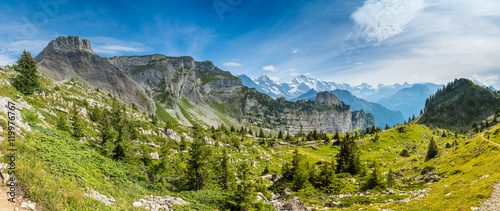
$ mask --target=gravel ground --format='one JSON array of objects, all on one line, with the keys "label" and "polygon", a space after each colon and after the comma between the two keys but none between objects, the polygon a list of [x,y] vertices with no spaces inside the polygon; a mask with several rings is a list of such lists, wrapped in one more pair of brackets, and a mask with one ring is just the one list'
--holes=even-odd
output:
[{"label": "gravel ground", "polygon": [[492,194],[488,200],[483,203],[482,202],[482,206],[480,210],[487,211],[496,211],[500,210],[500,182],[498,182],[494,187]]}]

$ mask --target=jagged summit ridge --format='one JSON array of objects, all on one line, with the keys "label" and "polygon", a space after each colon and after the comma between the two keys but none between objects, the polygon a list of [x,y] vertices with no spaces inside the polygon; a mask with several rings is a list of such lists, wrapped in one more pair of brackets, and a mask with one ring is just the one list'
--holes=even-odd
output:
[{"label": "jagged summit ridge", "polygon": [[52,41],[35,57],[35,61],[38,62],[42,60],[44,56],[60,51],[60,52],[77,51],[81,51],[88,52],[94,54],[94,53],[92,49],[90,41],[86,39],[82,39],[78,36],[66,36],[68,37],[61,36]]},{"label": "jagged summit ridge", "polygon": [[146,94],[140,86],[126,75],[123,71],[113,65],[106,59],[94,53],[91,47],[90,41],[81,38],[77,36],[70,36],[66,37],[59,37],[49,43],[40,54],[35,57],[35,61],[37,61],[38,71],[48,77],[58,81],[62,81],[74,79],[79,79],[87,83],[92,87],[96,87],[103,91],[113,95],[126,104],[130,105],[135,104],[139,110],[150,112],[154,112],[155,108],[151,99],[148,99]]}]

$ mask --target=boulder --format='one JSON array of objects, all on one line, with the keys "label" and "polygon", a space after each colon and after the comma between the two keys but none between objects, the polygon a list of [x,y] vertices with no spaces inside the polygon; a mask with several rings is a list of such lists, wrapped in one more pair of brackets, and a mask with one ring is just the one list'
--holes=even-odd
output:
[{"label": "boulder", "polygon": [[301,201],[297,199],[293,199],[285,203],[280,211],[309,211],[309,209],[305,206],[304,202]]}]

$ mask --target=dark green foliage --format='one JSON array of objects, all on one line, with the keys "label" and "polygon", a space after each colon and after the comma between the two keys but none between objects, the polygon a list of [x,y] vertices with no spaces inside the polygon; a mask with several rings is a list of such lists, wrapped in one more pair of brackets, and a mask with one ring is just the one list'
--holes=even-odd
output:
[{"label": "dark green foliage", "polygon": [[409,153],[407,149],[403,149],[400,153],[399,155],[403,157],[409,157]]},{"label": "dark green foliage", "polygon": [[75,139],[79,139],[85,136],[84,131],[83,133],[84,125],[84,124],[79,112],[77,109],[77,107],[74,107],[71,112],[72,127],[72,135]]},{"label": "dark green foliage", "polygon": [[40,85],[38,79],[39,77],[38,72],[36,67],[36,63],[29,52],[25,50],[22,55],[17,61],[17,65],[14,66],[14,70],[20,74],[13,78],[13,86],[22,93],[26,95],[30,95],[34,93],[35,89],[37,89]]},{"label": "dark green foliage", "polygon": [[435,142],[433,138],[431,138],[430,142],[429,142],[427,154],[426,158],[429,159],[431,159],[436,157],[438,153],[438,147]]},{"label": "dark green foliage", "polygon": [[390,169],[387,175],[387,180],[386,178],[387,184],[387,185],[389,188],[393,188],[395,184],[395,175],[392,169]]},{"label": "dark green foliage", "polygon": [[371,189],[376,189],[381,190],[385,188],[386,187],[386,183],[383,180],[383,178],[379,169],[377,162],[373,162],[373,169],[371,174],[366,178],[366,182],[365,183],[362,187],[362,189],[366,190]]},{"label": "dark green foliage", "polygon": [[187,161],[188,175],[189,186],[191,190],[201,190],[206,184],[208,176],[209,164],[208,160],[211,156],[211,149],[207,146],[206,146],[204,142],[199,139],[195,139],[189,151],[190,156]]},{"label": "dark green foliage", "polygon": [[63,115],[59,115],[58,119],[57,120],[57,127],[56,125],[57,129],[58,129],[62,131],[69,132],[70,130],[68,123],[65,116]]},{"label": "dark green foliage", "polygon": [[434,170],[436,168],[431,166],[426,166],[421,170],[420,174],[421,172],[421,175],[424,175]]},{"label": "dark green foliage", "polygon": [[254,202],[256,198],[256,194],[254,191],[255,185],[250,178],[250,173],[249,175],[250,167],[247,162],[243,162],[238,168],[238,178],[240,182],[237,184],[235,189],[233,193],[233,201],[231,202],[236,210],[249,210]]},{"label": "dark green foliage", "polygon": [[[425,109],[419,123],[430,123],[440,128],[443,128],[458,131],[462,129],[470,129],[474,123],[477,123],[493,115],[500,106],[500,98],[498,94],[490,90],[478,85],[467,79],[457,79],[454,81],[449,83],[426,100]],[[473,129],[480,130],[474,126]]]},{"label": "dark green foliage", "polygon": [[451,148],[452,147],[450,143],[448,141],[445,146],[447,148]]},{"label": "dark green foliage", "polygon": [[336,169],[338,173],[350,173],[351,175],[355,175],[359,173],[360,171],[360,157],[359,152],[356,141],[348,135],[346,135],[346,137],[340,143],[340,150],[337,159],[337,165]]},{"label": "dark green foliage", "polygon": [[222,157],[218,166],[218,175],[217,177],[220,185],[224,190],[228,190],[230,185],[234,179],[233,173],[229,162],[229,157],[226,149],[223,149],[222,153]]},{"label": "dark green foliage", "polygon": [[262,129],[260,129],[259,133],[259,137],[262,138],[266,137],[265,136],[264,133]]}]

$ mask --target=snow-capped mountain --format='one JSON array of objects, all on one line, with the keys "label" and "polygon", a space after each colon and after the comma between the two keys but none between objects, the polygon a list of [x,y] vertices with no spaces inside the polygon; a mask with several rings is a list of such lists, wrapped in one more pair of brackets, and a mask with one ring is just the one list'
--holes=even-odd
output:
[{"label": "snow-capped mountain", "polygon": [[287,99],[291,99],[296,98],[312,89],[320,92],[323,91],[331,91],[337,89],[347,90],[357,97],[370,101],[375,102],[383,98],[394,94],[401,89],[411,87],[411,85],[407,83],[402,84],[386,85],[381,84],[375,87],[365,83],[355,86],[344,83],[340,84],[333,82],[325,81],[308,77],[304,75],[299,76],[288,82],[283,83],[277,82],[265,75],[263,75],[256,79],[252,79],[253,83],[248,81],[249,77],[245,75],[238,75],[242,79],[245,86],[253,87],[254,83],[258,85],[260,89],[256,88],[272,97],[284,97]]}]

